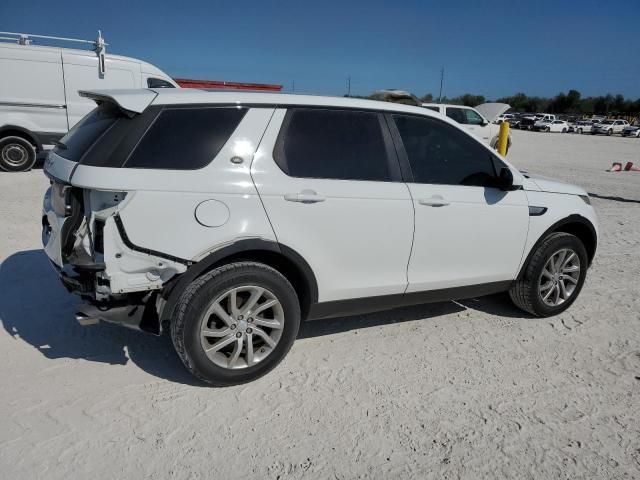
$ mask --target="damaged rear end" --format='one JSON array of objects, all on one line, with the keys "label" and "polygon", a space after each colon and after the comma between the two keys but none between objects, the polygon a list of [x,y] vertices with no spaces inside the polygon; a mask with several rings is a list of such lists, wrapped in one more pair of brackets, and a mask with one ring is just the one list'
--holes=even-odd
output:
[{"label": "damaged rear end", "polygon": [[66,289],[82,297],[83,302],[78,308],[77,319],[83,323],[94,323],[100,320],[114,322],[156,333],[160,332],[157,316],[162,300],[158,293],[169,280],[186,270],[188,261],[137,247],[129,241],[119,213],[136,192],[118,179],[118,171],[125,163],[129,154],[158,114],[159,110],[149,107],[156,95],[152,90],[142,95],[137,91],[130,97],[136,101],[127,102],[127,95],[119,94],[117,102],[107,95],[98,93],[84,94],[98,102],[98,107],[77,124],[57,145],[49,155],[45,164],[45,173],[52,182],[44,197],[42,220],[42,238],[44,249]]}]

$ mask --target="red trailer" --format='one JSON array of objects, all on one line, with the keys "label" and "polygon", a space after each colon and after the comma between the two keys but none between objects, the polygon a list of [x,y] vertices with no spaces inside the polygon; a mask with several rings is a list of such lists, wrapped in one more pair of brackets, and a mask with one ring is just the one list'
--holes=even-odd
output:
[{"label": "red trailer", "polygon": [[182,88],[216,89],[229,90],[243,90],[266,91],[278,92],[282,90],[282,85],[272,84],[248,83],[236,82],[220,81],[204,80],[186,79],[174,78],[175,82]]}]

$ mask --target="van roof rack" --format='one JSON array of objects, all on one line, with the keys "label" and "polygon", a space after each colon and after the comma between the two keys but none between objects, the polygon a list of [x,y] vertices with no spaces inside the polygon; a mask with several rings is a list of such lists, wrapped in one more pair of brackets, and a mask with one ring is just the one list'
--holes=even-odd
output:
[{"label": "van roof rack", "polygon": [[100,74],[104,76],[105,68],[105,60],[106,46],[110,44],[105,42],[99,29],[96,40],[87,40],[53,36],[49,36],[15,32],[6,32],[0,31],[0,40],[17,42],[20,45],[30,45],[33,39],[51,40],[63,42],[74,42],[78,43],[89,44],[93,46],[93,50],[97,53],[99,60],[99,66]]}]

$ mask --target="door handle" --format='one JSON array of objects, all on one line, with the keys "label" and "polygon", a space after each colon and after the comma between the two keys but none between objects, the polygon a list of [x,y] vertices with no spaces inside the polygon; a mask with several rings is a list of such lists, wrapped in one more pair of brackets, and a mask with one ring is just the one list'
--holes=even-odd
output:
[{"label": "door handle", "polygon": [[296,202],[308,204],[322,202],[326,200],[326,198],[318,194],[312,190],[303,190],[302,192],[296,193],[285,194],[284,197],[286,201]]},{"label": "door handle", "polygon": [[435,195],[431,197],[426,199],[421,199],[419,200],[419,204],[427,206],[437,207],[441,207],[449,205],[449,201],[448,203],[442,196],[438,195]]}]

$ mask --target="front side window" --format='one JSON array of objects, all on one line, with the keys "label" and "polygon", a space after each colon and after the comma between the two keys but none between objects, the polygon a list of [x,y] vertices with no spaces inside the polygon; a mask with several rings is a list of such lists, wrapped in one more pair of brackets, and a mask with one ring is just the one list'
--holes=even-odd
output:
[{"label": "front side window", "polygon": [[282,126],[274,152],[274,160],[287,175],[294,177],[350,180],[391,181],[386,144],[384,140],[380,114],[370,112],[340,110],[295,108],[288,111]]},{"label": "front side window", "polygon": [[413,175],[415,183],[475,186],[490,186],[495,178],[495,172],[492,154],[485,148],[467,134],[450,125],[433,119],[414,116],[392,115],[404,146]]},{"label": "front side window", "polygon": [[461,124],[466,124],[467,120],[466,121],[466,116],[464,112],[464,109],[460,108],[452,107],[447,107],[446,111],[446,115],[450,118],[457,122]]},{"label": "front side window", "polygon": [[246,113],[247,108],[225,107],[200,107],[198,108],[167,108],[160,113],[128,159],[124,166],[128,168],[144,168],[189,170],[202,168],[210,163],[220,151],[235,130]]},{"label": "front side window", "polygon": [[475,125],[480,125],[484,124],[484,120],[476,111],[469,109],[465,109],[466,124]]},{"label": "front side window", "polygon": [[149,77],[147,80],[147,86],[150,88],[175,88],[175,86],[169,82],[165,80],[157,78]]}]

